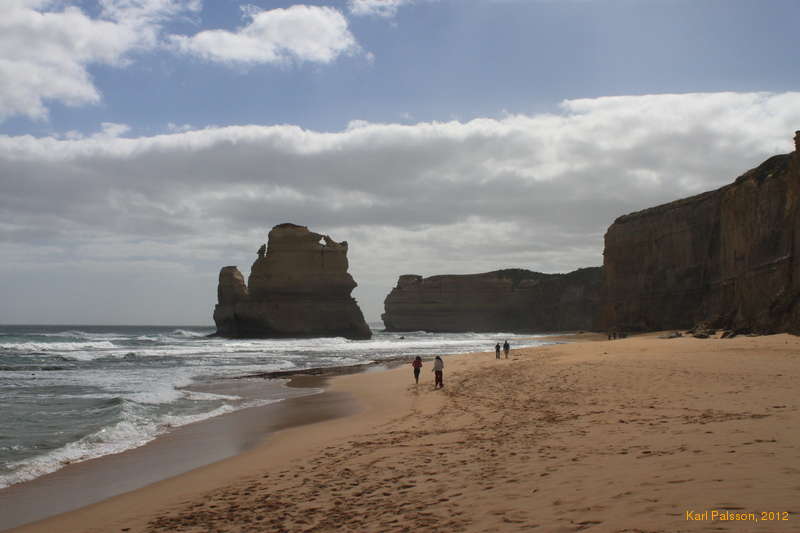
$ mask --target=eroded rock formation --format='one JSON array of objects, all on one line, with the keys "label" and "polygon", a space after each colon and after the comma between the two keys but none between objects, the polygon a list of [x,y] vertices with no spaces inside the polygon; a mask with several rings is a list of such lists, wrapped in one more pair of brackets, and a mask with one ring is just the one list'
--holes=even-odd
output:
[{"label": "eroded rock formation", "polygon": [[341,336],[354,339],[370,339],[371,333],[356,302],[349,294],[357,285],[348,271],[347,242],[337,243],[328,236],[309,231],[307,227],[287,223],[275,226],[269,233],[267,246],[260,247],[247,284],[236,266],[226,266],[219,272],[218,303],[215,308],[214,315],[218,335],[228,337],[278,337]]},{"label": "eroded rock formation", "polygon": [[568,331],[593,329],[597,309],[601,283],[601,268],[595,267],[582,269],[566,274],[545,274],[519,269],[511,269],[471,275],[442,275],[423,278],[417,275],[400,275],[397,285],[384,300],[385,312],[382,316],[386,329],[390,331],[476,332],[497,331],[511,332],[516,331],[542,332],[547,331]]},{"label": "eroded rock formation", "polygon": [[688,328],[702,322],[708,327],[757,332],[799,331],[800,327],[800,204],[800,132],[795,133],[795,153],[774,156],[720,189],[620,217],[608,230],[605,237],[604,265],[605,281],[600,323],[603,328],[630,330],[654,330]]}]

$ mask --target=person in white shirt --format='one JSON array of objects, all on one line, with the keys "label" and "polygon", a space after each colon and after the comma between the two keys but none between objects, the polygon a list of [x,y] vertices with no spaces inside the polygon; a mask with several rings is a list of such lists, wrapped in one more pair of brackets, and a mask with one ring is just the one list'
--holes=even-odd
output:
[{"label": "person in white shirt", "polygon": [[435,374],[435,388],[439,388],[443,387],[443,370],[444,366],[443,361],[440,356],[436,356],[434,360],[433,370]]}]

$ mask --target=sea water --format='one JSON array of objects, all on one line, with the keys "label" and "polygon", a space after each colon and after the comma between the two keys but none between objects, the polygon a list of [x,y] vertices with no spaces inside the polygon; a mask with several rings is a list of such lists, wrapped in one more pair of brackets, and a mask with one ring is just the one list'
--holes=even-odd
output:
[{"label": "sea water", "polygon": [[[425,356],[493,350],[495,342],[508,339],[514,347],[545,345],[547,339],[533,340],[525,336],[503,333],[434,334],[421,332],[391,333],[381,331],[380,324],[373,324],[373,339],[356,341],[341,338],[236,340],[207,337],[215,330],[211,327],[90,326],[0,326],[0,488],[36,478],[69,464],[141,446],[173,428],[241,409],[280,401],[291,394],[288,389],[264,387],[264,394],[223,394],[206,391],[228,390],[232,387],[213,387],[234,378],[273,371],[360,364],[400,356]],[[261,389],[258,384],[240,390]]]}]

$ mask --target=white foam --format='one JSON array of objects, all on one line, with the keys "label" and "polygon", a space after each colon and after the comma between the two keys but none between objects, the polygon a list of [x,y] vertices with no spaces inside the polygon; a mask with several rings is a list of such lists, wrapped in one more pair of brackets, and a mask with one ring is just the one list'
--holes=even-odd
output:
[{"label": "white foam", "polygon": [[265,399],[253,400],[236,405],[225,404],[207,413],[193,415],[171,416],[167,415],[162,418],[162,424],[164,428],[175,427],[179,427],[243,409],[254,407],[263,406],[283,401],[282,397],[281,399]]},{"label": "white foam", "polygon": [[119,333],[114,332],[104,333],[93,333],[76,330],[69,330],[55,333],[35,333],[36,336],[64,338],[72,338],[88,340],[123,340],[129,338],[129,336]]},{"label": "white foam", "polygon": [[0,476],[0,488],[35,478],[55,471],[71,463],[120,452],[143,445],[155,438],[157,434],[157,425],[144,419],[134,420],[132,415],[130,419],[124,420],[114,425],[84,437],[41,456],[29,460],[8,464],[12,473]]},{"label": "white foam", "polygon": [[183,391],[186,399],[197,401],[203,401],[224,400],[233,401],[243,399],[239,396],[233,395],[228,395],[213,393],[188,390]]},{"label": "white foam", "polygon": [[206,413],[192,415],[178,416],[165,415],[157,421],[150,421],[143,417],[126,410],[125,419],[111,426],[100,430],[48,453],[29,460],[10,463],[6,465],[12,472],[0,476],[0,489],[54,472],[69,464],[88,460],[133,449],[144,445],[172,429],[246,408],[266,405],[282,401],[280,398],[269,400],[255,400],[235,405],[226,404]]},{"label": "white foam", "polygon": [[89,350],[102,350],[115,348],[114,343],[107,341],[93,342],[63,342],[41,343],[30,342],[20,343],[0,343],[0,350],[12,350],[22,352],[71,352]]},{"label": "white foam", "polygon": [[171,334],[172,336],[190,338],[202,338],[206,337],[209,333],[205,333],[180,329],[175,329]]}]

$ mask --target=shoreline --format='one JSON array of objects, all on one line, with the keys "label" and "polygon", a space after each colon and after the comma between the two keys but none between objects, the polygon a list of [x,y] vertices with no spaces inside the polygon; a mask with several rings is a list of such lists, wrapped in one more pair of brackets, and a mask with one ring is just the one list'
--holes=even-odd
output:
[{"label": "shoreline", "polygon": [[423,383],[416,388],[405,368],[332,377],[327,391],[357,399],[358,410],[342,417],[277,431],[261,444],[241,454],[78,510],[15,529],[15,533],[114,531],[146,533],[225,531],[523,531],[531,529],[564,532],[584,529],[646,531],[741,531],[738,522],[693,520],[684,516],[687,511],[730,509],[745,513],[775,510],[786,514],[788,520],[759,523],[758,531],[792,532],[800,518],[796,466],[800,409],[794,390],[800,375],[800,339],[787,334],[729,339],[660,339],[651,334],[610,341],[570,343],[515,350],[509,360],[496,361],[492,352],[455,355],[445,358],[445,389],[433,391],[429,362],[423,369]]},{"label": "shoreline", "polygon": [[[0,517],[0,533],[10,533],[51,519],[65,513],[79,512],[83,508],[114,498],[234,457],[260,445],[282,430],[353,415],[362,410],[351,393],[343,391],[333,392],[326,388],[330,381],[338,377],[391,370],[408,363],[408,356],[396,356],[352,365],[317,367],[247,374],[218,381],[211,386],[189,386],[190,390],[231,394],[237,383],[246,380],[283,380],[285,387],[319,391],[290,396],[271,404],[242,409],[176,428],[139,447],[70,464],[56,471],[0,490],[0,507],[15,510]],[[603,335],[589,332],[556,334],[548,333],[519,339],[559,343],[601,340]],[[221,443],[205,445],[198,450],[196,443],[190,442],[198,435],[219,435],[222,430],[234,433],[230,439],[223,438]],[[261,412],[267,420],[258,430],[246,431],[242,420],[260,419]],[[136,465],[143,462],[169,465],[154,471],[151,464],[142,472]],[[494,352],[442,354],[445,358]],[[46,510],[38,508],[39,501],[57,502]],[[193,446],[193,455],[189,457],[182,453],[184,446]],[[320,405],[323,410],[311,414]]]},{"label": "shoreline", "polygon": [[[0,489],[0,508],[14,510],[0,514],[0,533],[99,502],[237,455],[259,444],[276,432],[287,428],[345,416],[357,410],[352,398],[342,393],[328,393],[326,383],[335,376],[381,371],[406,363],[406,356],[397,356],[384,359],[349,365],[302,368],[283,371],[273,371],[223,378],[216,381],[190,385],[185,389],[193,391],[240,395],[251,400],[264,399],[258,394],[243,394],[242,383],[247,380],[267,382],[267,387],[303,390],[298,393],[285,395],[265,405],[247,407],[174,428],[142,445],[119,452],[66,464],[57,470]],[[52,508],[44,510],[37,507],[39,501],[53,502]],[[213,440],[198,445],[192,441],[200,438]],[[140,461],[149,464],[143,472],[137,465]],[[186,446],[192,446],[192,455],[182,453]],[[249,383],[246,388],[264,387],[255,383]],[[104,486],[95,488],[100,482]]]},{"label": "shoreline", "polygon": [[[354,398],[346,392],[332,392],[327,389],[329,381],[334,377],[384,371],[405,364],[408,358],[403,355],[358,364],[305,368],[249,374],[188,386],[187,390],[242,395],[242,381],[283,381],[274,386],[304,391],[261,406],[248,407],[175,428],[138,447],[69,464],[53,472],[0,489],[0,508],[13,510],[0,513],[0,533],[6,533],[99,503],[237,456],[262,444],[277,432],[287,429],[352,415],[359,410]],[[41,501],[50,502],[47,509],[40,508]],[[192,454],[184,453],[187,447],[191,448]]]},{"label": "shoreline", "polygon": [[[266,405],[249,407],[175,428],[145,444],[119,453],[101,456],[70,464],[48,474],[0,489],[0,532],[8,531],[64,513],[74,511],[102,501],[241,454],[259,445],[273,433],[287,428],[345,416],[355,411],[357,407],[348,395],[324,391],[329,376],[297,374],[278,386],[298,391]],[[47,510],[41,508],[41,501],[49,502]],[[197,387],[203,391],[209,387]]]},{"label": "shoreline", "polygon": [[[144,451],[154,450],[164,444],[174,433],[202,426],[216,426],[242,413],[273,410],[277,416],[268,422],[270,429],[259,434],[253,446],[236,453],[167,477],[161,475],[150,483],[91,502],[55,513],[48,512],[48,516],[0,530],[3,533],[66,531],[88,531],[96,527],[103,531],[116,529],[106,524],[118,521],[120,515],[125,520],[137,519],[138,513],[130,513],[132,509],[170,502],[174,503],[188,497],[195,497],[226,482],[233,482],[249,475],[250,464],[254,457],[262,461],[266,451],[272,461],[292,460],[301,456],[318,443],[331,437],[347,435],[333,424],[339,420],[365,417],[365,413],[373,411],[368,420],[373,420],[376,415],[373,409],[360,404],[356,396],[333,380],[393,372],[401,362],[399,356],[391,365],[392,369],[382,361],[337,367],[327,367],[277,372],[277,376],[263,379],[291,378],[287,386],[305,388],[326,388],[321,392],[301,396],[265,406],[245,409],[206,420],[180,428],[142,447],[76,464],[34,480],[0,490],[0,506],[13,505],[18,502],[26,502],[35,507],[43,500],[30,497],[29,486],[44,478],[48,478],[70,469],[102,464],[120,457],[129,460]],[[14,499],[4,499],[4,491],[26,485],[23,495],[14,495]],[[231,381],[273,374],[269,373],[231,378]],[[298,436],[306,437],[310,434],[310,444],[295,441]],[[290,402],[298,404],[294,409],[286,409]],[[87,522],[86,514],[93,516]]]},{"label": "shoreline", "polygon": [[[193,410],[194,405],[182,406],[176,410],[175,416],[162,416],[155,408],[146,410],[147,416],[137,417],[129,414],[127,409],[117,418],[93,433],[84,434],[79,431],[80,419],[73,423],[65,422],[61,427],[50,425],[50,429],[65,437],[54,440],[52,446],[44,449],[35,442],[35,433],[20,431],[20,435],[12,435],[11,444],[15,445],[18,439],[23,444],[7,448],[12,451],[4,456],[13,464],[4,475],[0,489],[0,504],[9,492],[18,491],[19,487],[37,483],[43,478],[56,478],[65,467],[71,469],[78,465],[85,465],[113,455],[123,454],[161,440],[170,433],[193,423],[202,423],[202,420],[230,414],[251,406],[266,403],[264,398],[246,381],[270,378],[282,379],[304,374],[329,376],[355,372],[373,372],[405,362],[405,357],[393,355],[407,351],[401,346],[402,342],[393,343],[391,338],[389,343],[383,343],[374,351],[369,349],[355,350],[355,356],[348,357],[350,350],[342,350],[343,359],[333,358],[314,359],[315,349],[303,354],[298,362],[292,361],[294,353],[281,362],[290,364],[260,366],[260,358],[246,370],[239,370],[222,377],[207,379],[205,375],[198,375],[190,385],[165,384],[183,391],[191,401],[204,396],[192,397],[191,392],[230,395],[232,399],[223,399],[218,409],[205,408],[206,403]],[[426,350],[448,350],[454,352],[481,348],[483,343],[479,342],[466,346],[451,346],[448,338],[440,347],[414,338],[408,350],[420,352],[423,357],[427,357]],[[81,337],[81,341],[91,342],[95,333],[105,333],[104,326],[96,327],[84,327],[89,332],[51,331],[44,326],[45,335],[59,334]],[[197,466],[213,460],[229,456],[232,452],[206,454],[206,459],[195,461],[191,466]],[[301,368],[287,371],[258,372],[262,369],[292,367],[293,363]],[[174,331],[175,326],[165,326],[160,328],[170,330],[169,335],[180,333],[179,337],[192,336],[187,333]],[[122,345],[134,344],[141,338],[135,337],[131,342],[126,336]],[[38,418],[34,415],[28,418],[23,410],[21,415],[35,424]],[[307,364],[337,365],[331,366],[303,368]],[[170,349],[181,342],[163,341]],[[112,383],[115,369],[107,365],[103,369],[112,374]],[[7,524],[0,513],[0,531]],[[123,490],[129,490],[139,485],[127,483]],[[67,326],[48,326],[54,330],[61,330]],[[38,517],[45,513],[37,511],[30,515]],[[147,482],[155,481],[159,477],[147,477]],[[180,472],[176,470],[168,470],[169,476]],[[546,341],[547,333],[536,341]],[[134,357],[135,353],[127,353],[125,358]],[[275,395],[268,397],[268,401],[278,399]],[[113,494],[123,489],[117,488],[109,492]],[[48,367],[39,370],[62,370]],[[134,412],[139,405],[134,405],[130,411]],[[97,426],[86,425],[91,431]],[[44,328],[40,326],[30,326],[38,330]],[[31,436],[31,443],[23,440]],[[27,455],[38,450],[38,455]],[[86,503],[98,497],[93,495]],[[68,507],[59,505],[59,511]],[[17,449],[21,450],[19,454],[12,453]],[[213,367],[208,375],[213,377]],[[80,409],[75,411],[80,418]],[[135,330],[140,326],[129,326]],[[85,419],[88,425],[92,419]],[[146,418],[155,412],[151,419]],[[151,403],[145,399],[142,403]]]}]

